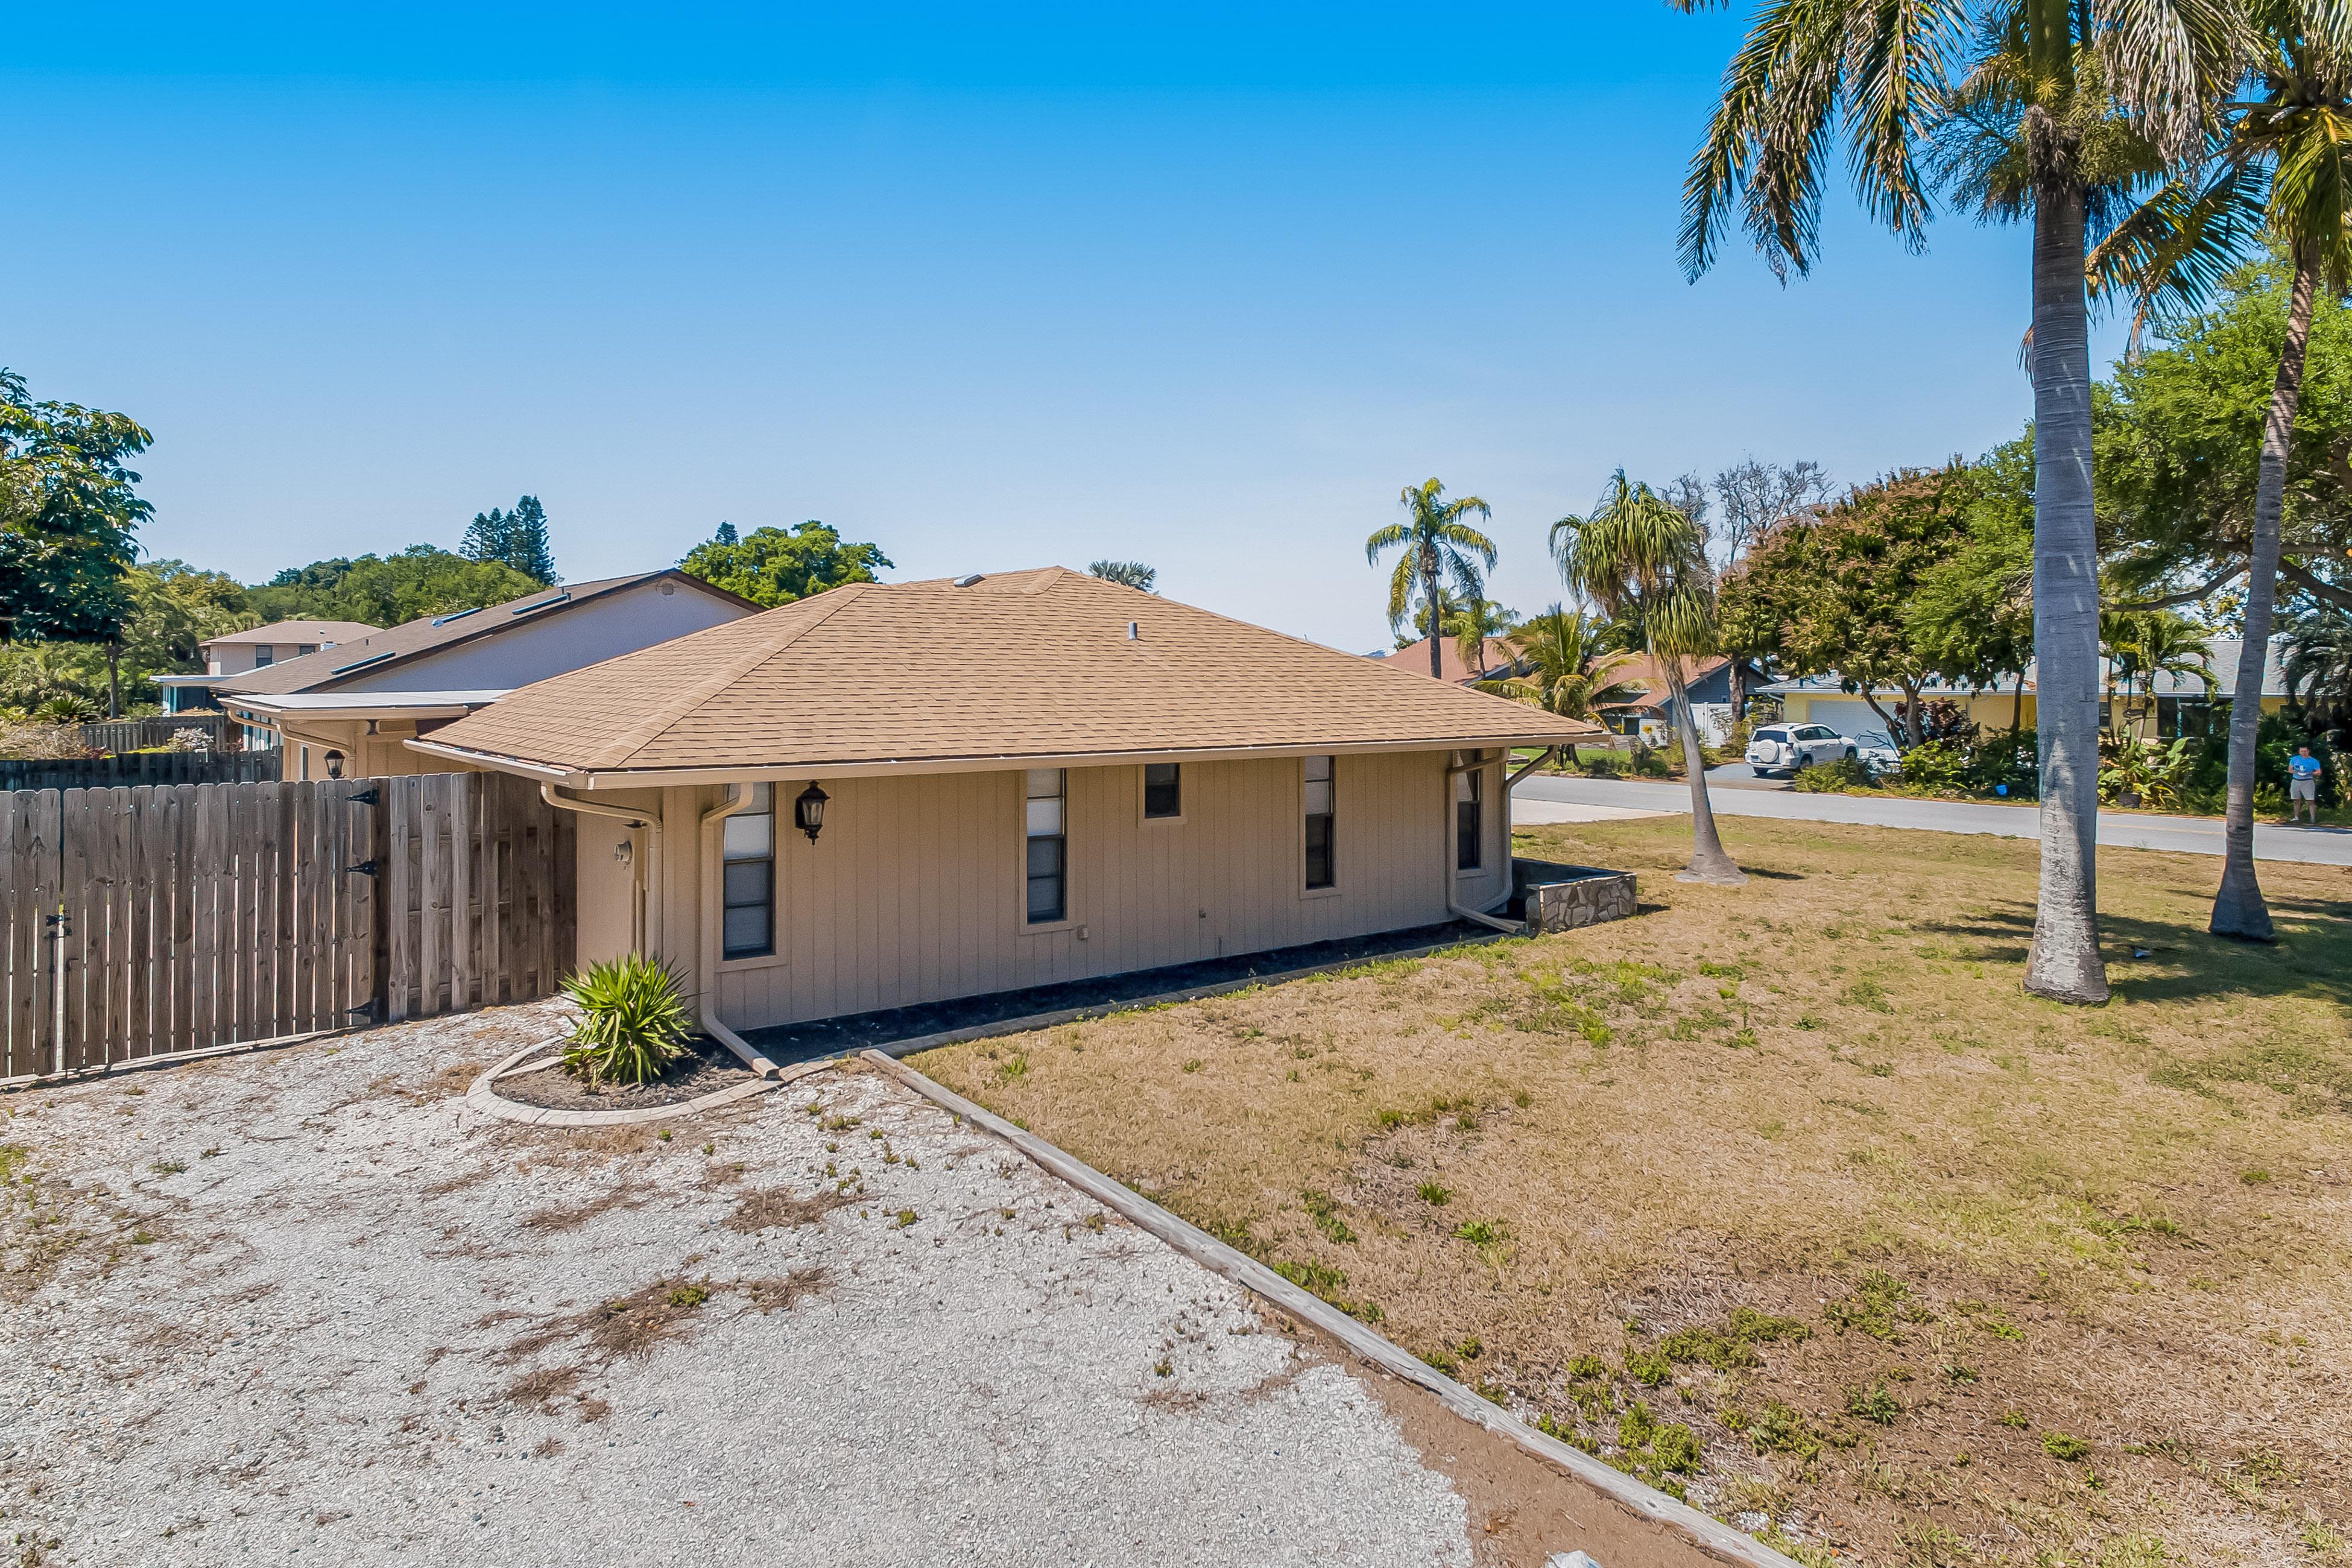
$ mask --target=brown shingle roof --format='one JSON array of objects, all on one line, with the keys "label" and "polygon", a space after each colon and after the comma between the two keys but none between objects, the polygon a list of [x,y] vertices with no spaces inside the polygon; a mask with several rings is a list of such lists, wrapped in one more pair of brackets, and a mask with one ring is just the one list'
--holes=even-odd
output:
[{"label": "brown shingle roof", "polygon": [[[1376,656],[1376,663],[1428,677],[1428,640],[1425,637],[1385,655]],[[1481,672],[1464,663],[1456,638],[1443,638],[1440,647],[1442,677],[1447,682],[1461,683],[1477,679]],[[1519,656],[1503,638],[1487,638],[1484,645],[1486,661],[1486,670],[1489,678],[1508,670]]]},{"label": "brown shingle roof", "polygon": [[1407,681],[1363,658],[1060,568],[988,576],[966,588],[942,579],[895,584],[855,584],[541,681],[436,733],[426,749],[449,748],[572,772],[780,768],[1256,749],[1538,742],[1590,732],[1523,704],[1424,679]]},{"label": "brown shingle roof", "polygon": [[664,575],[734,603],[749,605],[739,596],[672,569],[545,588],[483,609],[419,618],[383,632],[367,627],[371,635],[225,680],[217,689],[223,694],[278,695],[331,689],[344,680],[379,674],[408,659],[566,610]]}]

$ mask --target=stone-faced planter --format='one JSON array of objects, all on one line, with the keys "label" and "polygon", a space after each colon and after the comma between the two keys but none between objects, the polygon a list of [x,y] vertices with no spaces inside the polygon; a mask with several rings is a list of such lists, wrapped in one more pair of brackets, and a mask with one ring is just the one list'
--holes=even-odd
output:
[{"label": "stone-faced planter", "polygon": [[1529,934],[1555,933],[1633,915],[1636,910],[1635,875],[1594,868],[1514,858],[1511,910],[1528,922]]}]

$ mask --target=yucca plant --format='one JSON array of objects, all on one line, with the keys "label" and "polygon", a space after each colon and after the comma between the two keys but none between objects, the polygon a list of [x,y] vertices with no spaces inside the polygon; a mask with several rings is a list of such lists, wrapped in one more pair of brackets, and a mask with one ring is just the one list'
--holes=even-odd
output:
[{"label": "yucca plant", "polygon": [[562,1059],[565,1068],[593,1085],[607,1080],[640,1085],[658,1077],[684,1053],[684,1044],[696,1026],[685,996],[682,977],[673,966],[650,955],[631,953],[615,960],[593,963],[564,979],[562,992],[583,1015]]}]

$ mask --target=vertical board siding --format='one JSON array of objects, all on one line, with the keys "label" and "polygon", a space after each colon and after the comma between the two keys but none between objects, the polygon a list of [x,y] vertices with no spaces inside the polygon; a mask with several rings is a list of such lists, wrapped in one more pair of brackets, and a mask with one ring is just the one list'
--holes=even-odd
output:
[{"label": "vertical board siding", "polygon": [[[1442,752],[1340,756],[1338,768],[1338,891],[1306,894],[1300,763],[1295,759],[1184,763],[1182,821],[1144,823],[1137,767],[1068,770],[1069,921],[1034,931],[1023,920],[1023,775],[1017,771],[824,781],[832,802],[817,845],[792,829],[789,805],[803,781],[777,781],[776,956],[721,964],[718,980],[719,1015],[737,1027],[759,1027],[1349,937],[1444,921],[1452,879],[1450,822]],[[716,915],[716,848],[673,844],[668,930],[686,933]],[[679,795],[686,821],[720,797],[718,789]]]},{"label": "vertical board siding", "polygon": [[371,931],[372,884],[338,848],[371,809],[358,800],[366,780],[310,784],[182,784],[0,793],[0,900],[5,1076],[88,1070],[158,1055],[262,1040],[343,1025],[366,1005],[374,984],[373,963],[340,962],[327,940],[335,931]]}]

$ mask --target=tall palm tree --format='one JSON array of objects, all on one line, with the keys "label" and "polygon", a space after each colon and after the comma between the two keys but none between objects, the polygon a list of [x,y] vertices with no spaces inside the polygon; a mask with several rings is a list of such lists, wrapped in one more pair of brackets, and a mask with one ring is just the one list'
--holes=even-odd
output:
[{"label": "tall palm tree", "polygon": [[2336,605],[2321,604],[2289,618],[2285,637],[2284,682],[2289,692],[2299,697],[2332,699],[2340,703],[2352,699],[2352,612]]},{"label": "tall palm tree", "polygon": [[[1636,700],[1642,690],[1637,685],[1614,679],[1617,671],[1634,662],[1633,656],[1603,644],[1600,624],[1555,602],[1547,611],[1524,622],[1513,634],[1508,644],[1528,672],[1486,683],[1486,688],[1559,717],[1599,722],[1601,709]],[[1571,763],[1577,754],[1572,744],[1568,750]]]},{"label": "tall palm tree", "polygon": [[1483,598],[1459,608],[1449,625],[1464,668],[1472,671],[1474,679],[1484,679],[1488,674],[1487,659],[1493,644],[1507,638],[1522,625],[1517,613],[1496,602]]},{"label": "tall palm tree", "polygon": [[[2101,640],[2110,658],[2109,700],[2112,708],[2115,683],[2120,679],[2127,692],[2137,686],[2139,696],[2146,697],[2157,676],[2199,677],[2208,695],[2218,689],[2206,629],[2174,610],[2157,607],[2153,609],[2105,609],[2101,616]],[[2120,733],[2123,725],[2111,717],[2111,726]]]},{"label": "tall palm tree", "polygon": [[[2261,693],[2274,617],[2285,482],[2317,289],[2323,283],[2340,296],[2352,281],[2352,16],[2337,0],[2238,0],[2261,41],[2251,63],[2255,97],[2229,104],[2204,165],[2171,183],[2090,258],[2093,286],[2133,289],[2142,321],[2158,302],[2193,306],[2208,291],[2246,241],[2261,233],[2279,246],[2292,263],[2285,335],[2263,426],[2248,556],[2248,584],[2235,694]],[[2275,939],[2253,857],[2253,801],[2261,703],[2258,698],[2231,703],[2223,870],[2208,929],[2217,934],[2260,942]]]},{"label": "tall palm tree", "polygon": [[1442,482],[1433,477],[1422,485],[1404,487],[1400,499],[1408,519],[1375,531],[1367,541],[1367,561],[1377,565],[1383,552],[1402,546],[1403,551],[1391,575],[1388,604],[1389,624],[1400,633],[1410,619],[1416,587],[1430,609],[1429,658],[1431,677],[1443,679],[1441,640],[1446,627],[1444,613],[1449,582],[1461,605],[1484,602],[1485,572],[1493,568],[1498,554],[1492,541],[1463,521],[1473,512],[1483,520],[1492,517],[1488,504],[1475,495],[1445,499]]},{"label": "tall palm tree", "polygon": [[[1694,278],[1709,267],[1737,216],[1778,272],[1807,272],[1817,250],[1824,162],[1843,131],[1858,194],[1867,212],[1912,246],[1920,245],[1939,181],[1954,184],[1990,218],[2031,218],[2036,518],[2033,595],[2040,720],[2042,880],[2026,989],[2071,1003],[2102,1002],[2109,994],[2097,942],[2095,893],[2098,666],[2085,261],[2088,233],[2108,216],[2121,169],[2141,156],[2130,140],[2179,160],[2199,145],[2206,109],[2236,71],[2232,8],[2216,0],[1764,0],[1727,73],[1721,100],[1685,182],[1682,259]],[[1971,115],[2009,125],[2008,147],[1997,157],[1937,158],[1937,137]],[[1728,0],[1669,0],[1688,12]],[[1969,189],[1972,178],[1988,174],[2000,183]]]},{"label": "tall palm tree", "polygon": [[1705,554],[1706,534],[1692,518],[1618,469],[1591,514],[1563,518],[1551,527],[1549,543],[1569,588],[1614,619],[1637,623],[1649,653],[1667,677],[1682,742],[1694,819],[1694,854],[1680,879],[1734,885],[1748,879],[1723,848],[1713,817],[1705,778],[1705,764],[1688,693],[1685,660],[1715,652],[1717,642],[1714,575]]}]

